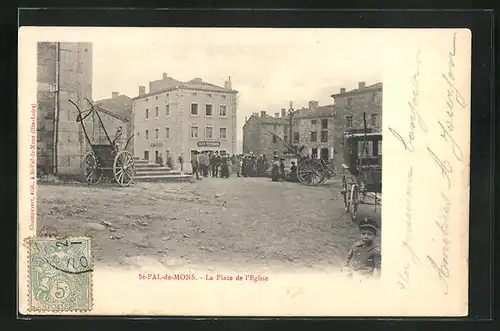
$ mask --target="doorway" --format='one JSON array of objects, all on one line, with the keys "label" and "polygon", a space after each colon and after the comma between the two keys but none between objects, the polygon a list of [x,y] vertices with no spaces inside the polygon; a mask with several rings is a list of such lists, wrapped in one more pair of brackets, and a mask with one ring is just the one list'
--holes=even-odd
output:
[{"label": "doorway", "polygon": [[150,151],[146,150],[144,152],[144,160],[150,161],[149,160],[149,152]]},{"label": "doorway", "polygon": [[159,156],[159,152],[157,149],[155,152],[155,163],[159,162],[158,161]]},{"label": "doorway", "polygon": [[329,160],[329,152],[328,148],[322,148],[320,151],[320,158],[323,159],[323,160],[328,162]]}]

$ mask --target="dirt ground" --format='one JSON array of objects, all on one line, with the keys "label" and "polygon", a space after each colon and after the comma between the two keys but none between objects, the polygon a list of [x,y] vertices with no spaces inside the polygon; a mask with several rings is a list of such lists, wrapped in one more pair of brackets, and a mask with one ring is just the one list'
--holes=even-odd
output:
[{"label": "dirt ground", "polygon": [[[39,184],[37,196],[37,227],[52,226],[62,235],[85,235],[93,238],[93,253],[95,262],[109,266],[126,266],[132,257],[148,257],[165,264],[168,259],[174,259],[188,265],[223,265],[234,266],[254,264],[288,268],[298,267],[318,269],[341,265],[349,249],[358,238],[357,226],[344,211],[341,197],[338,192],[339,178],[317,187],[309,187],[296,183],[275,183],[266,178],[242,178],[232,177],[228,179],[208,178],[190,183],[137,183],[127,188],[120,188],[110,184],[102,184],[98,187],[65,184],[61,185]],[[361,206],[360,216],[372,216],[380,223],[380,207],[375,211],[373,206]]]}]

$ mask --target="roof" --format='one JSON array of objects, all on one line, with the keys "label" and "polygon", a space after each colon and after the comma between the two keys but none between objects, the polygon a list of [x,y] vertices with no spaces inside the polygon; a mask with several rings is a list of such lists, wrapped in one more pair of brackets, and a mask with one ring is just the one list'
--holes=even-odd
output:
[{"label": "roof", "polygon": [[177,81],[178,83],[177,85],[173,86],[153,92],[142,95],[132,98],[134,100],[143,98],[175,90],[179,89],[183,89],[196,90],[210,92],[216,92],[236,94],[239,92],[232,89],[226,89],[222,87],[206,82],[202,81],[198,79],[193,79],[186,82]]},{"label": "roof", "polygon": [[111,98],[95,101],[95,104],[101,108],[106,110],[111,113],[115,114],[127,120],[131,120],[132,112],[132,99],[125,95],[118,95],[117,97]]},{"label": "roof", "polygon": [[368,92],[373,91],[381,91],[383,87],[383,83],[381,82],[380,82],[370,85],[369,85],[362,89],[357,88],[343,93],[332,94],[331,97],[343,96],[347,95],[351,95],[355,94]]},{"label": "roof", "polygon": [[298,112],[295,116],[297,118],[308,118],[329,117],[333,117],[335,114],[335,110],[334,105],[326,105],[324,106],[320,106],[314,109],[306,109],[308,108],[300,109]]}]

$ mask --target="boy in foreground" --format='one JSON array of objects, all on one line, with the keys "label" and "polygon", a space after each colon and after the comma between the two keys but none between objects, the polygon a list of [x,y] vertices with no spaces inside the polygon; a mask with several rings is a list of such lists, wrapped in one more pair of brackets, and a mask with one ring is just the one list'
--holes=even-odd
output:
[{"label": "boy in foreground", "polygon": [[366,218],[360,222],[359,229],[361,236],[361,240],[354,244],[348,255],[345,268],[349,276],[351,277],[355,274],[360,276],[369,277],[379,277],[381,268],[381,251],[380,247],[374,244],[374,239],[376,238],[378,231],[378,225],[373,219]]}]

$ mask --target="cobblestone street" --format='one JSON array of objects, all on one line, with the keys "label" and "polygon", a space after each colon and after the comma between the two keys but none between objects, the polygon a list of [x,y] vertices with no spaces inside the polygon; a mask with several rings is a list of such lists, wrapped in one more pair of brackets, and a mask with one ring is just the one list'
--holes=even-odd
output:
[{"label": "cobblestone street", "polygon": [[[60,234],[92,236],[93,240],[93,252],[96,263],[111,266],[127,266],[137,257],[152,258],[164,264],[175,261],[177,265],[224,265],[233,267],[253,264],[279,268],[299,267],[320,269],[341,264],[351,246],[358,238],[356,225],[344,211],[342,199],[338,192],[339,178],[317,187],[309,187],[296,183],[275,183],[266,178],[242,178],[232,177],[228,179],[205,178],[191,183],[139,183],[127,188],[119,188],[109,184],[102,184],[98,187],[38,184],[37,218],[38,229],[44,226],[54,226]],[[375,212],[373,206],[361,206],[359,217],[370,215],[380,222],[380,208]]]}]

